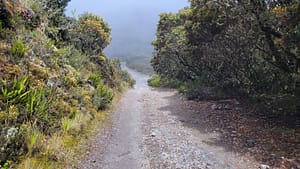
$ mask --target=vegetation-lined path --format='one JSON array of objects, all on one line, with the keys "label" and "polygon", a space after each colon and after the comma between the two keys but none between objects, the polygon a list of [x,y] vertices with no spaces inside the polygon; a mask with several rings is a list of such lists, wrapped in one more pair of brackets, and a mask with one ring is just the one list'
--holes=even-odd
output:
[{"label": "vegetation-lined path", "polygon": [[[135,88],[126,92],[114,112],[112,119],[112,125],[113,127],[100,136],[87,154],[86,158],[82,162],[80,168],[98,168],[117,169],[128,168],[132,169],[149,168],[228,168],[233,169],[244,168],[258,168],[258,163],[249,158],[226,150],[221,146],[209,144],[218,139],[218,133],[212,133],[202,132],[196,127],[200,124],[193,120],[194,109],[187,109],[182,104],[182,100],[177,96],[173,90],[155,90],[147,87],[146,76],[137,73],[131,70],[127,70],[138,80]],[[188,116],[177,116],[179,112]],[[190,122],[191,125],[185,125]]]}]

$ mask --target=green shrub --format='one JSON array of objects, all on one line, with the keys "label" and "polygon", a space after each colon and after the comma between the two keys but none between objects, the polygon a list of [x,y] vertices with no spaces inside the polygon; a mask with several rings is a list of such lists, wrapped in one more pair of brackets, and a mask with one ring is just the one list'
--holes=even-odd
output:
[{"label": "green shrub", "polygon": [[40,131],[37,129],[31,127],[33,126],[26,126],[28,127],[24,133],[25,140],[27,149],[28,149],[28,153],[29,155],[33,155],[37,151],[42,148],[41,144],[42,140],[42,135]]},{"label": "green shrub", "polygon": [[59,113],[54,113],[49,114],[50,110],[55,107],[57,97],[54,89],[49,89],[40,87],[32,87],[29,77],[24,77],[20,78],[16,78],[11,84],[3,80],[0,84],[1,91],[0,94],[0,99],[4,104],[1,108],[5,109],[8,114],[6,121],[6,125],[10,125],[10,123],[17,121],[19,126],[21,123],[29,121],[29,122],[36,123],[37,127],[47,133],[51,133],[51,130],[57,129],[59,125],[59,122],[57,122],[57,118],[62,118],[62,115]]},{"label": "green shrub", "polygon": [[28,49],[24,43],[22,39],[17,39],[17,40],[13,42],[11,49],[11,51],[10,51],[12,55],[13,56],[19,58],[20,58],[24,57],[27,50]]},{"label": "green shrub", "polygon": [[70,51],[68,55],[67,54],[68,60],[69,62],[71,66],[72,66],[78,70],[80,70],[85,67],[85,66],[88,61],[88,56],[84,54],[75,48],[74,47],[70,47]]},{"label": "green shrub", "polygon": [[162,87],[163,83],[162,85],[161,77],[158,75],[155,75],[151,76],[151,77],[148,81],[148,85],[152,87]]},{"label": "green shrub", "polygon": [[68,118],[63,118],[62,121],[62,128],[64,133],[67,133],[69,131],[72,124],[72,119]]},{"label": "green shrub", "polygon": [[96,88],[96,90],[93,95],[93,102],[94,106],[98,108],[100,110],[102,110],[106,108],[108,104],[110,104],[113,98],[113,94],[112,89],[111,89],[103,84],[101,77],[102,76],[98,73],[94,73],[89,76],[88,80],[91,81],[92,85],[94,85]]},{"label": "green shrub", "polygon": [[92,82],[92,83],[95,87],[99,86],[97,85],[102,83],[101,75],[98,73],[92,73],[94,74],[90,74],[90,77],[89,75],[88,80]]},{"label": "green shrub", "polygon": [[18,79],[15,77],[12,83],[8,83],[6,80],[2,80],[1,85],[0,83],[1,89],[1,95],[4,100],[9,104],[15,104],[21,102],[23,102],[26,98],[30,91],[28,91],[29,81],[28,77],[25,77]]},{"label": "green shrub", "polygon": [[136,82],[127,71],[123,70],[122,69],[120,75],[122,80],[128,83],[129,86],[132,87],[134,86]]},{"label": "green shrub", "polygon": [[[57,102],[58,96],[54,89],[49,89],[35,85],[34,87],[31,82],[31,79],[26,76],[9,81],[4,80],[0,81],[0,132],[0,145],[5,145],[0,147],[3,150],[0,154],[0,165],[7,160],[11,160],[15,161],[18,156],[28,152],[31,155],[40,149],[40,141],[39,139],[41,135],[49,135],[59,130],[61,126],[60,120],[64,115],[57,110],[58,100]],[[12,137],[8,138],[6,133],[12,133],[16,133]],[[31,132],[30,128],[34,129]],[[1,154],[3,151],[5,155]]]},{"label": "green shrub", "polygon": [[182,82],[178,81],[179,80],[171,79],[161,78],[162,84],[164,86],[172,88],[176,88],[177,89],[181,86]]},{"label": "green shrub", "polygon": [[70,53],[70,49],[68,48],[55,48],[54,47],[53,52],[56,56],[65,56],[69,54]]},{"label": "green shrub", "polygon": [[179,81],[174,79],[162,78],[161,76],[157,75],[153,75],[148,81],[148,85],[154,87],[168,87],[172,88],[177,89],[182,85],[182,82]]},{"label": "green shrub", "polygon": [[70,31],[70,37],[71,41],[76,48],[84,53],[88,55],[100,55],[105,47],[109,44],[111,40],[110,33],[110,29],[107,23],[99,16],[92,14],[89,13],[85,13],[80,16],[78,20],[79,25],[76,25],[72,31]]},{"label": "green shrub", "polygon": [[10,167],[9,168],[9,163],[7,161],[3,166],[2,168],[0,165],[1,169],[9,169]]},{"label": "green shrub", "polygon": [[203,81],[199,79],[192,81],[186,83],[186,89],[185,94],[188,99],[197,100],[214,100],[225,99],[229,96],[226,96],[222,90],[212,87],[208,87],[205,85],[203,85]]},{"label": "green shrub", "polygon": [[99,83],[97,87],[96,91],[93,95],[93,102],[94,106],[95,106],[100,110],[102,110],[106,108],[108,104],[110,104],[113,98],[113,93],[111,89],[103,85],[103,83]]},{"label": "green shrub", "polygon": [[177,87],[178,92],[181,93],[186,93],[187,89],[188,88],[184,85],[179,85],[179,87]]}]

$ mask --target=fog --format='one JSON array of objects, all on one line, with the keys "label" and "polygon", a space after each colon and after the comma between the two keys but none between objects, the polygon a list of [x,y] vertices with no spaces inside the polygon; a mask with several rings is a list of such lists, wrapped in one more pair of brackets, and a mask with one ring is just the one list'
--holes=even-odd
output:
[{"label": "fog", "polygon": [[155,38],[156,27],[159,19],[159,14],[163,12],[176,12],[180,9],[188,5],[188,0],[84,0],[86,1],[78,0],[72,0],[68,5],[66,13],[69,16],[77,16],[85,12],[88,12],[98,14],[106,20],[112,29],[112,42],[105,50],[105,54],[112,57],[144,56],[151,56],[153,48],[152,49],[151,43]]}]

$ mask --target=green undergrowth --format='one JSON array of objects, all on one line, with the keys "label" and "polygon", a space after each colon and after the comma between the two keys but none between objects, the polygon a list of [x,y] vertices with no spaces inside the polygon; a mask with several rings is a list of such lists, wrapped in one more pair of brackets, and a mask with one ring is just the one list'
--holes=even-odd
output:
[{"label": "green undergrowth", "polygon": [[181,93],[186,93],[188,91],[187,84],[178,81],[178,80],[163,78],[160,76],[156,74],[153,74],[148,80],[148,84],[149,86],[157,88],[164,87],[172,88],[177,89],[178,92]]},{"label": "green undergrowth", "polygon": [[[22,169],[35,168],[42,168],[51,169],[56,168],[60,169],[74,167],[78,165],[80,161],[84,159],[85,152],[88,150],[96,137],[100,136],[101,131],[110,124],[109,115],[111,111],[121,98],[122,92],[115,95],[113,102],[105,111],[98,112],[93,118],[89,117],[81,118],[81,122],[75,121],[70,121],[70,127],[66,128],[63,134],[59,135],[54,135],[48,139],[46,149],[38,156],[28,157],[24,156],[22,162],[18,168]],[[76,130],[77,127],[81,127],[81,130],[75,132],[71,130]]]},{"label": "green undergrowth", "polygon": [[149,79],[148,80],[148,85],[152,87],[161,87],[165,86],[165,84],[164,86],[160,76],[158,75],[154,75]]},{"label": "green undergrowth", "polygon": [[[190,5],[174,13],[161,13],[156,32],[156,38],[152,43],[154,50],[151,62],[154,72],[161,76],[154,76],[150,81],[151,86],[173,86],[173,80],[186,87],[179,87],[189,99],[198,100],[243,99],[251,101],[260,106],[254,112],[268,116],[295,116],[295,121],[299,117],[300,103],[300,52],[299,47],[300,31],[299,20],[300,2],[295,0],[282,2],[274,1],[260,1],[261,3],[254,1],[248,3],[228,1],[200,0],[190,0]],[[266,30],[266,25],[273,30]],[[290,29],[281,29],[283,27]]]},{"label": "green undergrowth", "polygon": [[172,79],[163,78],[160,76],[156,74],[153,74],[148,80],[148,85],[152,87],[158,88],[165,87],[177,89],[178,92],[181,93],[186,93],[187,91],[187,85],[176,80]]},{"label": "green undergrowth", "polygon": [[182,82],[178,80],[169,78],[161,77],[160,75],[154,74],[148,80],[148,85],[152,87],[159,88],[164,87],[176,89],[178,92],[184,95],[189,99],[194,100],[215,100],[226,99],[227,97],[224,92],[215,88],[204,87],[206,86],[204,85],[200,85],[204,83],[200,80]]},{"label": "green undergrowth", "polygon": [[225,89],[221,89],[214,87],[207,87],[205,80],[198,79],[196,80],[183,82],[169,78],[162,77],[156,74],[151,76],[148,80],[148,85],[155,88],[164,88],[164,87],[176,89],[180,93],[184,95],[187,99],[199,101],[208,100],[220,100],[229,99],[233,98],[246,100],[255,105],[256,105],[257,109],[255,113],[260,114],[264,114],[264,116],[276,117],[285,116],[292,116],[296,115],[295,110],[299,109],[300,100],[294,95],[287,94],[278,96],[276,95],[272,95],[264,94],[258,95],[251,97],[247,97],[238,95],[234,95],[230,93]]}]

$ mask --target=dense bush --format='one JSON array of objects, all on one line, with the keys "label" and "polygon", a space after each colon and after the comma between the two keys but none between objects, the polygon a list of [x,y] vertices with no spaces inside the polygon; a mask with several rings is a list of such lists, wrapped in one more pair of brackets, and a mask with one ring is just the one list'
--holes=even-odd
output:
[{"label": "dense bush", "polygon": [[106,108],[109,103],[111,103],[111,102],[113,98],[113,93],[111,89],[105,86],[104,86],[102,82],[100,82],[99,84],[98,82],[97,88],[93,95],[93,104],[100,110],[102,110]]},{"label": "dense bush", "polygon": [[162,87],[163,84],[162,84],[160,76],[156,75],[152,75],[150,78],[149,80],[148,78],[148,85],[152,87]]},{"label": "dense bush", "polygon": [[[300,5],[299,1],[265,1],[258,3],[255,1],[216,1],[192,0],[190,7],[181,10],[177,13],[167,13],[161,14],[156,34],[157,38],[153,43],[155,49],[154,56],[151,62],[154,69],[162,79],[175,79],[186,85],[188,90],[186,90],[188,97],[195,99],[220,99],[230,97],[256,98],[268,103],[265,105],[274,104],[278,101],[288,99],[292,102],[296,101],[295,105],[291,107],[280,103],[282,112],[299,113],[299,79],[300,75],[299,48],[299,13]],[[267,106],[272,113],[274,111],[273,106]]]},{"label": "dense bush", "polygon": [[16,59],[18,58],[20,59],[24,57],[26,50],[27,52],[27,48],[26,46],[22,40],[23,39],[17,39],[17,40],[13,42],[11,49],[11,53]]},{"label": "dense bush", "polygon": [[[38,131],[45,134],[50,134],[58,131],[60,127],[60,123],[57,119],[61,118],[65,115],[60,112],[54,111],[57,107],[58,99],[56,95],[54,90],[32,85],[31,79],[25,76],[26,77],[22,77],[16,78],[11,82],[4,80],[1,81],[0,86],[1,90],[0,95],[0,101],[1,105],[0,110],[0,128],[2,133],[0,137],[5,137],[2,141],[1,145],[1,149],[5,152],[1,156],[0,163],[2,164],[7,160],[16,160],[20,154],[25,152],[31,148],[26,145],[28,143],[25,139],[27,133],[21,128],[24,128],[24,125],[34,125],[34,128]],[[10,135],[6,138],[5,135]]]},{"label": "dense bush", "polygon": [[73,27],[71,33],[70,31],[71,41],[75,46],[77,48],[83,52],[89,55],[96,55],[101,54],[103,49],[109,44],[111,40],[110,33],[110,29],[107,23],[99,16],[93,14],[87,13],[80,16],[77,24]]},{"label": "dense bush", "polygon": [[185,87],[183,83],[175,79],[165,78],[167,77],[162,77],[159,75],[155,74],[151,76],[149,80],[148,78],[148,85],[152,87],[165,87],[176,88],[182,92],[183,91],[185,91]]}]

